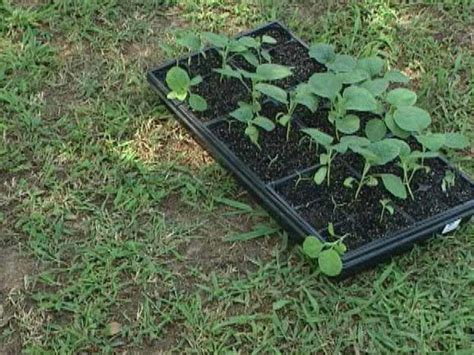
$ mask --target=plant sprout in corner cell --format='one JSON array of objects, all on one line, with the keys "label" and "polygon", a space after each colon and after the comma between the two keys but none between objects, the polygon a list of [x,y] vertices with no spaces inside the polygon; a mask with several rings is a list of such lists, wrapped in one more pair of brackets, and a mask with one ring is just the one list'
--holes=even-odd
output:
[{"label": "plant sprout in corner cell", "polygon": [[171,91],[167,94],[168,99],[175,99],[179,101],[184,101],[188,98],[188,103],[192,110],[197,111],[205,111],[207,108],[207,102],[202,96],[192,93],[191,90],[192,87],[197,85],[202,82],[202,76],[197,76],[191,79],[186,71],[178,66],[173,66],[167,73],[166,78],[166,82],[170,90]]},{"label": "plant sprout in corner cell", "polygon": [[291,122],[294,113],[299,104],[300,105],[304,106],[314,113],[318,107],[319,101],[317,97],[313,94],[311,89],[309,85],[305,83],[300,83],[289,95],[289,101],[286,105],[286,112],[281,112],[277,114],[277,122],[281,125],[287,128],[287,133],[286,137],[288,142],[291,128]]},{"label": "plant sprout in corner cell", "polygon": [[395,211],[394,207],[391,200],[389,199],[382,199],[379,201],[382,207],[382,208],[379,221],[382,224],[385,212],[385,211],[391,215],[393,215]]},{"label": "plant sprout in corner cell", "polygon": [[239,108],[230,113],[230,116],[247,125],[245,133],[256,146],[260,148],[258,141],[259,137],[259,132],[257,127],[262,128],[267,131],[272,131],[275,127],[274,122],[268,118],[260,114],[261,108],[261,100],[263,96],[269,97],[278,102],[286,105],[288,103],[286,91],[274,85],[268,83],[268,82],[285,78],[292,75],[291,69],[285,66],[274,64],[267,63],[258,65],[254,74],[243,70],[235,70],[231,69],[220,71],[223,75],[227,75],[236,78],[245,78],[251,80],[251,87],[250,91],[251,99],[251,103],[239,102]]},{"label": "plant sprout in corner cell", "polygon": [[256,37],[244,36],[238,39],[237,42],[245,46],[247,50],[237,53],[237,54],[242,56],[248,63],[255,67],[266,62],[271,63],[271,57],[268,50],[264,49],[263,44],[276,44],[277,42],[273,37],[266,35]]},{"label": "plant sprout in corner cell", "polygon": [[441,188],[444,193],[447,193],[448,191],[449,190],[455,186],[455,182],[456,176],[453,171],[449,170],[447,170],[442,180]]},{"label": "plant sprout in corner cell", "polygon": [[331,276],[336,276],[340,274],[343,268],[342,257],[347,250],[342,238],[334,242],[323,242],[318,238],[314,236],[307,236],[303,244],[303,251],[306,256],[312,260],[317,262],[320,270],[324,275]]},{"label": "plant sprout in corner cell", "polygon": [[[204,49],[203,43],[199,34],[190,31],[184,30],[186,31],[180,31],[176,33],[176,43],[182,47],[186,48],[188,50],[188,54],[192,52],[199,52],[203,57],[207,57],[206,56]],[[188,57],[188,66],[191,62],[191,57]],[[197,56],[199,64],[200,56]]]}]

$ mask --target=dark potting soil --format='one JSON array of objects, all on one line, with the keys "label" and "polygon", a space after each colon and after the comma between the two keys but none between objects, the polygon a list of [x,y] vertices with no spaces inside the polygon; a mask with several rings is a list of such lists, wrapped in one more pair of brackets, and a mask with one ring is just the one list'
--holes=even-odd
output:
[{"label": "dark potting soil", "polygon": [[193,88],[192,92],[202,96],[207,100],[208,109],[203,112],[193,112],[197,117],[204,121],[208,121],[212,119],[217,118],[229,113],[237,108],[239,101],[243,101],[248,102],[250,95],[246,87],[240,82],[240,81],[223,77],[221,81],[221,75],[217,73],[212,73],[211,75],[206,77],[200,84]]},{"label": "dark potting soil", "polygon": [[325,109],[319,109],[313,113],[307,108],[303,106],[299,105],[295,110],[294,115],[303,125],[309,128],[316,128],[323,132],[335,137],[335,130],[333,125],[329,122],[328,117],[329,110]]},{"label": "dark potting soil", "polygon": [[191,57],[191,61],[185,60],[180,61],[180,65],[186,69],[188,73],[191,78],[198,75],[205,76],[213,71],[212,69],[222,68],[222,60],[220,54],[214,49],[209,49],[205,51],[205,56],[201,54]]},{"label": "dark potting soil", "polygon": [[[254,144],[250,140],[244,133],[245,125],[239,122],[233,121],[229,122],[220,122],[211,128],[212,132],[223,142],[247,165],[265,182],[279,179],[292,174],[299,170],[312,166],[317,162],[318,158],[316,153],[303,138],[301,133],[295,125],[291,131],[288,142],[286,139],[286,128],[279,125],[271,132],[267,132],[259,128],[259,142],[261,150]],[[274,121],[274,118],[279,111],[274,104],[269,104],[264,105],[261,111],[262,115]]]}]

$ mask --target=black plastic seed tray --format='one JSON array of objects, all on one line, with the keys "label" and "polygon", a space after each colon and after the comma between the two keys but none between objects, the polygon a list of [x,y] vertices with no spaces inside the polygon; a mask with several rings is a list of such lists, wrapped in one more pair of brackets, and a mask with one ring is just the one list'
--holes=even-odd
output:
[{"label": "black plastic seed tray", "polygon": [[[243,142],[247,138],[233,132],[236,123],[231,124],[227,114],[235,108],[239,100],[245,99],[245,87],[238,80],[229,85],[217,80],[211,69],[221,64],[215,49],[207,48],[205,57],[197,53],[178,59],[178,64],[183,67],[193,76],[202,75],[204,79],[197,91],[208,100],[209,109],[203,113],[193,113],[186,104],[167,99],[168,90],[165,80],[167,70],[176,65],[176,61],[170,61],[148,72],[148,80],[163,101],[201,145],[223,166],[230,171],[249,193],[255,197],[282,226],[295,241],[302,241],[307,235],[314,235],[325,241],[329,240],[328,223],[332,223],[339,235],[349,233],[344,242],[350,247],[343,258],[343,275],[348,275],[389,258],[409,248],[415,243],[425,240],[437,234],[446,234],[468,221],[474,213],[474,184],[468,177],[450,165],[444,158],[435,159],[430,163],[433,173],[417,184],[416,200],[394,201],[396,213],[385,223],[377,223],[372,215],[365,213],[375,206],[384,195],[382,191],[368,191],[360,197],[355,205],[334,204],[334,196],[341,194],[337,191],[333,194],[323,186],[317,187],[311,180],[312,174],[317,168],[316,155],[303,149],[297,143],[289,148],[277,146],[277,154],[271,157],[268,152],[275,152],[274,136],[261,138],[269,144],[256,153],[251,149],[256,149],[252,144]],[[238,36],[268,34],[277,40],[276,45],[268,49],[276,62],[294,67],[294,77],[276,84],[287,90],[308,79],[315,71],[325,71],[324,67],[307,55],[308,47],[279,22],[273,22]],[[336,166],[342,177],[349,174],[357,178],[361,170],[356,158],[349,155],[338,160]],[[440,190],[440,171],[451,170],[456,176],[456,187],[450,195]],[[308,126],[308,117],[303,113],[295,112],[293,133],[298,135],[298,128]],[[312,119],[309,125],[323,130],[326,121],[323,107]],[[238,58],[231,59],[231,66],[243,68],[248,64]],[[269,101],[266,109],[270,115],[275,104]],[[336,174],[332,185],[340,186],[341,182]],[[270,175],[267,171],[272,164],[277,164]],[[301,142],[300,136],[295,136],[295,141]]]}]

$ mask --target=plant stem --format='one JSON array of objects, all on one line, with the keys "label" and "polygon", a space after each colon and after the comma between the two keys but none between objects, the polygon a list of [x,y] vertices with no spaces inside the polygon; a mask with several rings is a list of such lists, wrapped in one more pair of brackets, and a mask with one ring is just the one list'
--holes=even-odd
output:
[{"label": "plant stem", "polygon": [[288,143],[290,134],[291,126],[291,121],[288,121],[287,125],[286,136],[286,140]]},{"label": "plant stem", "polygon": [[327,174],[327,185],[329,188],[330,184],[330,178],[331,170],[332,156],[332,150],[329,150],[328,153]]},{"label": "plant stem", "polygon": [[362,176],[359,183],[358,188],[355,195],[355,199],[357,199],[358,196],[364,183],[365,178],[370,168],[370,164],[366,162],[365,163]]}]

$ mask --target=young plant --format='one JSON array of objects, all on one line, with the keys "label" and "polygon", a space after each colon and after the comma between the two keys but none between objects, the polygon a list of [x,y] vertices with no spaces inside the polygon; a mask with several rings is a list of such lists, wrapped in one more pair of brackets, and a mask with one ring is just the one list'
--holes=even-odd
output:
[{"label": "young plant", "polygon": [[168,71],[166,77],[166,82],[170,90],[167,96],[170,99],[175,99],[179,101],[185,101],[188,97],[188,103],[191,108],[195,111],[205,111],[207,108],[207,102],[202,96],[192,93],[191,90],[192,87],[197,85],[202,82],[202,76],[197,76],[191,79],[186,71],[178,66],[175,66]]},{"label": "young plant", "polygon": [[307,257],[317,262],[322,273],[328,276],[336,276],[341,273],[343,266],[341,258],[347,250],[347,248],[343,242],[343,238],[333,242],[321,242],[316,236],[307,236],[303,244],[303,251]]},{"label": "young plant", "polygon": [[277,42],[273,37],[266,35],[255,37],[245,36],[240,38],[236,41],[243,45],[247,48],[246,50],[238,53],[240,55],[249,63],[256,68],[259,64],[263,64],[264,61],[270,63],[271,61],[271,57],[268,50],[264,49],[264,44],[276,44]]},{"label": "young plant", "polygon": [[310,88],[315,95],[329,100],[331,104],[331,108],[328,117],[329,121],[333,124],[336,130],[336,138],[339,139],[339,132],[346,134],[352,134],[358,131],[360,127],[360,118],[354,114],[349,114],[348,111],[373,112],[377,112],[379,108],[377,101],[370,91],[364,88],[356,86],[350,86],[344,89],[342,96],[340,92],[343,88],[344,80],[339,76],[333,73],[317,73],[312,75],[309,81]]},{"label": "young plant", "polygon": [[406,143],[397,139],[389,139],[380,140],[375,142],[371,142],[367,145],[352,145],[348,147],[353,151],[363,157],[364,161],[364,167],[355,196],[356,200],[363,186],[378,186],[378,178],[381,179],[386,190],[395,196],[402,199],[406,199],[406,190],[401,178],[391,173],[374,174],[370,174],[370,169],[374,166],[379,166],[384,165],[394,160],[400,155],[401,145]]},{"label": "young plant", "polygon": [[288,104],[287,95],[286,91],[274,85],[267,83],[269,82],[286,78],[292,74],[291,69],[285,66],[269,63],[257,65],[255,73],[251,73],[244,70],[234,70],[230,68],[226,68],[226,70],[216,70],[226,75],[238,78],[248,78],[251,82],[251,87],[250,91],[251,97],[251,103],[239,102],[239,108],[230,113],[230,116],[238,120],[247,124],[245,133],[255,145],[259,146],[258,141],[259,135],[257,127],[270,131],[275,128],[274,122],[260,114],[261,108],[261,103],[262,96],[267,96],[280,103],[284,104]]},{"label": "young plant", "polygon": [[389,199],[382,199],[379,201],[382,207],[382,208],[379,221],[381,223],[383,222],[383,218],[386,210],[390,215],[393,215],[395,211],[393,204],[392,206],[392,201]]},{"label": "young plant", "polygon": [[456,176],[451,170],[447,170],[442,180],[441,188],[444,193],[447,193],[447,191],[455,186],[455,180]]},{"label": "young plant", "polygon": [[[189,54],[193,52],[199,52],[205,57],[204,47],[201,39],[200,35],[190,31],[179,31],[176,35],[176,43],[180,46],[187,49]],[[192,57],[188,57],[188,64],[190,64]],[[198,61],[200,60],[200,56],[198,56]]]},{"label": "young plant", "polygon": [[291,121],[294,113],[298,105],[302,105],[309,109],[311,112],[315,112],[318,106],[319,101],[315,95],[313,95],[312,91],[308,84],[302,83],[297,86],[289,95],[289,101],[286,105],[286,112],[278,113],[277,117],[276,117],[279,124],[287,128],[287,133],[286,138],[289,139],[290,132],[291,126]]}]

